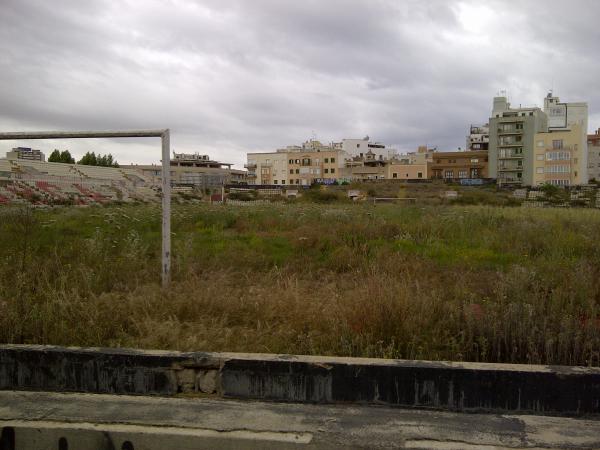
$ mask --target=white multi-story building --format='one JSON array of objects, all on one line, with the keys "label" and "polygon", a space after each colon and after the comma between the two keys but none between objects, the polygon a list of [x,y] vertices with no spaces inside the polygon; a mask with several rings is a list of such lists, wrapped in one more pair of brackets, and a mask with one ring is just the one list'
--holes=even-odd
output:
[{"label": "white multi-story building", "polygon": [[386,145],[379,142],[371,142],[369,136],[367,136],[362,139],[343,139],[341,143],[334,143],[331,145],[335,148],[340,148],[351,157],[364,157],[370,152],[374,154],[376,159],[380,160],[391,159],[397,156],[397,152],[395,149],[387,147]]},{"label": "white multi-story building", "polygon": [[466,150],[473,151],[488,150],[489,146],[489,124],[485,123],[487,124],[481,125],[470,125],[470,133],[466,139]]}]

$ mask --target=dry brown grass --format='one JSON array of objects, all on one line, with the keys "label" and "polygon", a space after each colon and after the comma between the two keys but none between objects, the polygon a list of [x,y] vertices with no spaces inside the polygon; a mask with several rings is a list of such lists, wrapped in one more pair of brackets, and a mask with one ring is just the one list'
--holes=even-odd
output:
[{"label": "dry brown grass", "polygon": [[600,222],[598,211],[570,210],[534,210],[447,206],[434,208],[350,205],[339,206],[285,205],[238,209],[202,206],[179,206],[174,212],[174,283],[168,294],[158,289],[158,210],[150,207],[73,210],[22,216],[21,212],[3,216],[1,242],[5,250],[0,265],[0,340],[14,342],[217,351],[237,351],[554,364],[600,365],[600,245],[594,237]]}]

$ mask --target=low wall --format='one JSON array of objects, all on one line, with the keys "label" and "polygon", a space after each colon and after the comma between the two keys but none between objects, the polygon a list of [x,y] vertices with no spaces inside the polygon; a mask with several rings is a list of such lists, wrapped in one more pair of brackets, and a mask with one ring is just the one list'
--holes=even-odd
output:
[{"label": "low wall", "polygon": [[367,404],[463,411],[505,413],[526,413],[579,416],[600,414],[600,368],[416,361],[260,354],[148,351],[125,349],[73,348],[48,346],[0,345],[0,390],[36,390],[56,392],[77,392],[173,396],[181,393],[220,396],[225,398],[254,399],[291,402],[330,403],[358,402]]}]

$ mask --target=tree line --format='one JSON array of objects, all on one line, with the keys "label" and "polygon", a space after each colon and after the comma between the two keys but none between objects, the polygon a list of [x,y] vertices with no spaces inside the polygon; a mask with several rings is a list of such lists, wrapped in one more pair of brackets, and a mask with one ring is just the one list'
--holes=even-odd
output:
[{"label": "tree line", "polygon": [[[105,155],[100,154],[96,155],[95,152],[86,152],[84,156],[76,164],[95,166],[108,167],[119,167],[118,163],[110,153]],[[48,158],[48,162],[56,162],[74,164],[75,160],[68,150],[60,151],[55,149]]]}]

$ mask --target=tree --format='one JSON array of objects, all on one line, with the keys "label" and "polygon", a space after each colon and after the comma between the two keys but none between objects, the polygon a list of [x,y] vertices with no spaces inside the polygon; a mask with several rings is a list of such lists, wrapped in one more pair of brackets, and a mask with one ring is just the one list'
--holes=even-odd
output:
[{"label": "tree", "polygon": [[56,149],[49,155],[48,160],[48,162],[62,162],[61,159],[61,154],[59,150],[57,149]]},{"label": "tree", "polygon": [[72,156],[68,150],[63,150],[65,151],[60,152],[60,162],[71,164],[75,164],[75,160]]},{"label": "tree", "polygon": [[86,153],[77,164],[86,165],[108,167],[119,167],[118,163],[113,158],[111,154],[104,155],[100,154],[96,155],[95,152],[86,152]]},{"label": "tree", "polygon": [[68,150],[60,151],[56,148],[50,155],[48,159],[48,162],[55,162],[73,164],[75,163],[75,159],[72,156]]}]

